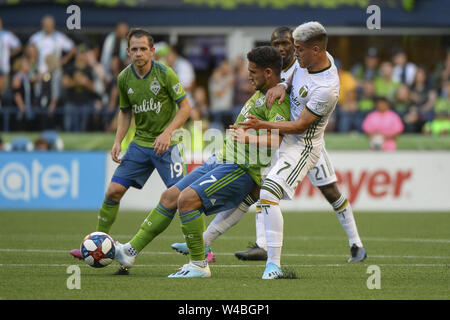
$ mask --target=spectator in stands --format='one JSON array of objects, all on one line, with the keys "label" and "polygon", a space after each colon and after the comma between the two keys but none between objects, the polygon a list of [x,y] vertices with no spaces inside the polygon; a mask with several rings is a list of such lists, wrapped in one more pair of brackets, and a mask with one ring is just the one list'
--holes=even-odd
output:
[{"label": "spectator in stands", "polygon": [[55,29],[55,22],[53,16],[47,15],[42,18],[42,30],[34,34],[30,38],[29,43],[34,45],[38,51],[38,80],[36,88],[36,93],[40,98],[40,107],[47,108],[50,114],[56,109],[60,94],[61,88],[62,72],[62,68],[71,60],[75,53],[75,49],[73,41],[64,34]]},{"label": "spectator in stands", "polygon": [[112,122],[115,121],[116,114],[118,110],[119,106],[119,93],[117,85],[117,78],[120,72],[123,70],[124,66],[121,60],[117,57],[113,57],[111,60],[110,70],[111,76],[110,80],[106,87],[106,91],[108,96],[108,103],[106,108],[105,117],[105,127],[106,131],[113,131],[113,126]]},{"label": "spectator in stands", "polygon": [[447,50],[446,57],[443,62],[439,63],[435,70],[433,74],[433,86],[436,88],[442,88],[445,81],[450,80],[450,46]]},{"label": "spectator in stands", "polygon": [[209,80],[210,113],[211,122],[210,126],[221,130],[228,127],[233,121],[232,109],[233,97],[233,91],[234,79],[232,70],[228,60],[223,60],[218,67],[214,69],[212,75]]},{"label": "spectator in stands", "polygon": [[343,69],[340,61],[336,59],[335,64],[338,70],[339,77],[340,81],[340,92],[338,102],[338,111],[339,117],[337,128],[339,132],[349,132],[353,130],[357,130],[358,123],[356,123],[357,117],[358,108],[356,92],[357,84],[356,80],[350,72]]},{"label": "spectator in stands", "polygon": [[358,82],[359,86],[362,87],[364,82],[368,80],[374,80],[378,75],[378,64],[379,66],[378,50],[372,46],[368,50],[366,55],[364,59],[364,64],[360,63],[357,64],[352,67],[351,72],[352,74]]},{"label": "spectator in stands", "polygon": [[30,74],[30,65],[26,57],[21,57],[18,62],[19,68],[18,72],[13,77],[12,81],[13,97],[14,103],[18,109],[15,126],[13,124],[13,129],[24,131],[25,130],[35,130],[35,125],[33,121],[35,117],[35,94],[29,74]]},{"label": "spectator in stands", "polygon": [[441,135],[450,133],[450,79],[442,83],[442,88],[445,95],[438,98],[434,107],[434,119],[431,121],[426,123],[424,131],[426,133],[430,133],[434,135]]},{"label": "spectator in stands", "polygon": [[375,106],[375,88],[373,80],[366,80],[363,84],[362,92],[358,99],[358,110],[355,122],[356,121],[357,125],[356,126],[358,131],[362,133],[362,124],[367,115],[374,110]]},{"label": "spectator in stands", "polygon": [[102,49],[101,57],[100,61],[102,65],[108,76],[111,76],[110,67],[111,61],[113,57],[118,57],[121,62],[125,65],[129,64],[128,63],[128,58],[126,50],[128,46],[127,38],[126,38],[129,30],[129,26],[124,22],[118,22],[116,26],[115,31],[108,34],[104,41]]},{"label": "spectator in stands", "polygon": [[34,142],[34,151],[46,151],[50,150],[50,146],[47,140],[41,137],[38,137]]},{"label": "spectator in stands", "polygon": [[375,78],[374,82],[375,86],[375,94],[378,96],[384,97],[392,101],[394,97],[396,91],[400,84],[399,82],[394,81],[392,76],[393,70],[392,64],[387,61],[381,63],[380,68],[380,72],[379,76]]},{"label": "spectator in stands", "polygon": [[66,90],[66,96],[64,110],[64,131],[86,131],[90,113],[92,113],[95,99],[93,76],[93,71],[88,62],[87,48],[81,44],[78,48],[73,67],[67,69],[63,77],[63,86]]},{"label": "spectator in stands", "polygon": [[392,57],[393,67],[392,79],[396,82],[402,83],[408,85],[408,86],[412,85],[417,68],[415,64],[411,62],[409,62],[407,56],[406,52],[402,49],[397,49],[393,51]]},{"label": "spectator in stands", "polygon": [[200,113],[201,118],[205,120],[208,120],[209,108],[207,94],[206,89],[202,86],[196,86],[193,92],[193,101],[194,99],[193,107],[197,108],[197,109]]},{"label": "spectator in stands", "polygon": [[236,58],[234,71],[234,75],[233,112],[233,119],[236,119],[247,100],[251,97],[254,92],[254,89],[248,79],[248,72],[246,64],[246,60],[241,56]]},{"label": "spectator in stands", "polygon": [[9,76],[11,69],[10,62],[10,58],[18,54],[22,49],[21,43],[17,36],[15,36],[12,32],[3,29],[3,21],[0,16],[0,78],[2,78],[0,85],[0,96],[2,96],[8,88],[9,84]]},{"label": "spectator in stands", "polygon": [[182,56],[181,57],[179,49],[174,46],[171,46],[167,54],[166,59],[167,64],[173,69],[178,76],[182,86],[185,90],[188,98],[191,104],[193,103],[192,96],[192,91],[195,87],[196,79],[194,68],[191,62]]},{"label": "spectator in stands", "polygon": [[[43,75],[49,70],[45,59],[47,55],[54,54],[59,59],[60,65],[64,66],[75,54],[75,49],[73,41],[64,34],[55,30],[55,25],[54,18],[49,15],[43,17],[42,22],[42,30],[34,34],[30,38],[29,43],[34,44],[38,50],[39,55],[38,68],[40,74]],[[67,53],[62,57],[63,52]]]},{"label": "spectator in stands", "polygon": [[423,67],[419,67],[416,73],[414,82],[411,87],[411,100],[418,106],[421,125],[420,124],[421,128],[425,122],[433,121],[434,116],[434,106],[436,102],[437,98],[437,91],[432,87],[431,82],[428,77],[426,71]]},{"label": "spectator in stands", "polygon": [[410,133],[421,132],[421,124],[419,110],[418,106],[412,101],[409,87],[405,84],[401,84],[396,93],[393,105],[393,109],[401,118],[403,122],[405,128],[405,132]]},{"label": "spectator in stands", "polygon": [[363,130],[369,137],[371,149],[376,150],[392,151],[396,150],[396,137],[405,130],[401,119],[394,111],[390,110],[390,101],[384,97],[377,97],[376,102],[376,110],[368,114],[362,125]]}]

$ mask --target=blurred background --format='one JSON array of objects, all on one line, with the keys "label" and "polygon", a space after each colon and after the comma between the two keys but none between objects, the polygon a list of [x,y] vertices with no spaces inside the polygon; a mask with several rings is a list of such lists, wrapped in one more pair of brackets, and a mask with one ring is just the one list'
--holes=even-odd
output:
[{"label": "blurred background", "polygon": [[[286,26],[293,28],[306,21],[320,21],[329,33],[328,51],[335,57],[341,79],[341,92],[338,104],[327,129],[326,142],[333,158],[334,151],[342,152],[343,159],[348,158],[348,151],[382,152],[399,150],[420,151],[429,150],[442,152],[446,158],[450,149],[450,22],[450,0],[391,0],[385,1],[351,0],[331,1],[285,0],[112,0],[48,1],[34,0],[0,0],[0,148],[9,151],[53,150],[104,151],[111,148],[115,134],[118,105],[117,74],[130,63],[126,53],[126,34],[131,27],[146,27],[155,38],[157,59],[170,66],[176,71],[193,107],[190,120],[184,126],[191,132],[203,132],[209,128],[225,129],[232,123],[243,104],[253,93],[247,79],[246,53],[256,45],[270,45],[270,37],[275,27]],[[369,134],[364,123],[369,114],[391,109],[402,123],[401,129],[393,134],[397,144],[388,151],[383,142],[390,133]],[[66,11],[71,3],[80,7],[80,29],[67,29],[67,21],[71,14]],[[380,7],[380,29],[369,29],[366,22],[373,13],[366,10],[371,4]],[[19,186],[11,181],[10,188]],[[201,151],[202,146],[197,146],[195,151]]]}]

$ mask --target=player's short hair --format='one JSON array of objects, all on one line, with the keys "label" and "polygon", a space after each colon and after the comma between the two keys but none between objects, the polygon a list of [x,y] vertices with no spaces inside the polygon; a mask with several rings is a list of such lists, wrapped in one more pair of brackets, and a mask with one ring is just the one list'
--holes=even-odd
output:
[{"label": "player's short hair", "polygon": [[289,33],[291,36],[292,38],[292,29],[290,27],[284,26],[279,26],[281,27],[277,27],[272,33],[272,36],[276,34],[282,34]]},{"label": "player's short hair", "polygon": [[127,35],[128,47],[130,46],[130,40],[133,36],[137,38],[140,38],[144,36],[147,37],[150,47],[151,48],[152,48],[154,44],[154,40],[150,33],[146,30],[142,28],[132,28]]},{"label": "player's short hair", "polygon": [[277,49],[270,46],[262,46],[252,49],[247,55],[247,59],[251,62],[255,63],[259,67],[264,68],[269,68],[273,70],[277,75],[280,75],[282,68],[282,58],[280,53]]},{"label": "player's short hair", "polygon": [[318,22],[314,21],[310,21],[302,24],[297,27],[293,32],[293,36],[294,40],[300,41],[306,43],[311,43],[318,44],[321,49],[326,50],[328,39],[326,30],[323,25]]}]

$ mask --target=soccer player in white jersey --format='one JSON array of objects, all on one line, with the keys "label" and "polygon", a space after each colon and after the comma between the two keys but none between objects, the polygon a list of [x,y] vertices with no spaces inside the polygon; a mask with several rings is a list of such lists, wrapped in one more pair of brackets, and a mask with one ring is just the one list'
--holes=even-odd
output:
[{"label": "soccer player in white jersey", "polygon": [[[333,208],[338,218],[348,237],[351,255],[348,261],[351,262],[363,261],[366,257],[366,253],[359,236],[353,215],[351,206],[344,195],[341,194],[337,186],[337,179],[334,168],[323,143],[323,147],[319,159],[315,165],[306,175],[314,187],[318,187],[321,192]],[[300,68],[299,64],[294,54],[294,40],[292,36],[292,31],[289,27],[283,26],[274,30],[271,37],[271,45],[279,50],[283,59],[283,69],[281,73],[281,79],[286,81],[291,80],[294,70]],[[256,226],[256,243],[248,250],[235,252],[236,257],[242,260],[267,260],[267,252],[266,239],[264,225],[264,214],[261,214],[261,208],[259,203],[257,203]],[[272,167],[266,167],[262,174],[263,180]]]},{"label": "soccer player in white jersey", "polygon": [[[307,22],[297,27],[293,33],[295,53],[299,66],[294,72],[290,83],[277,86],[266,98],[269,104],[276,98],[284,99],[284,86],[290,91],[291,115],[291,122],[268,123],[249,116],[246,122],[241,124],[247,128],[276,130],[285,135],[279,149],[279,157],[276,164],[272,166],[261,188],[260,199],[262,210],[265,215],[264,221],[268,256],[265,270],[262,279],[275,279],[284,276],[281,267],[281,255],[283,239],[283,218],[279,203],[281,199],[292,199],[298,184],[318,162],[324,147],[323,135],[329,118],[335,107],[339,96],[339,78],[333,57],[326,51],[328,37],[325,29],[319,22]],[[348,215],[351,210],[345,198],[341,206],[344,215]]]}]

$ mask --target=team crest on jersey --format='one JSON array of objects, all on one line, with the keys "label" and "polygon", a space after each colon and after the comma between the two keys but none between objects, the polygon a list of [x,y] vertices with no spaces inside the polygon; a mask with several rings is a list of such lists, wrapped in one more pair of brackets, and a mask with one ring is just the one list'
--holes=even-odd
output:
[{"label": "team crest on jersey", "polygon": [[299,90],[299,96],[303,98],[305,98],[307,96],[308,92],[308,87],[309,86],[306,85],[302,86]]},{"label": "team crest on jersey", "polygon": [[157,79],[153,79],[153,80],[150,85],[150,89],[156,96],[160,90],[160,88],[161,88],[159,83]]},{"label": "team crest on jersey", "polygon": [[181,88],[182,88],[180,83],[177,83],[177,84],[173,86],[173,91],[174,89],[175,94],[180,94],[181,92]]},{"label": "team crest on jersey", "polygon": [[257,107],[258,107],[262,106],[265,102],[265,97],[261,97],[257,99],[255,105]]},{"label": "team crest on jersey", "polygon": [[275,118],[275,122],[280,121],[285,121],[286,119],[281,115],[277,113]]}]

